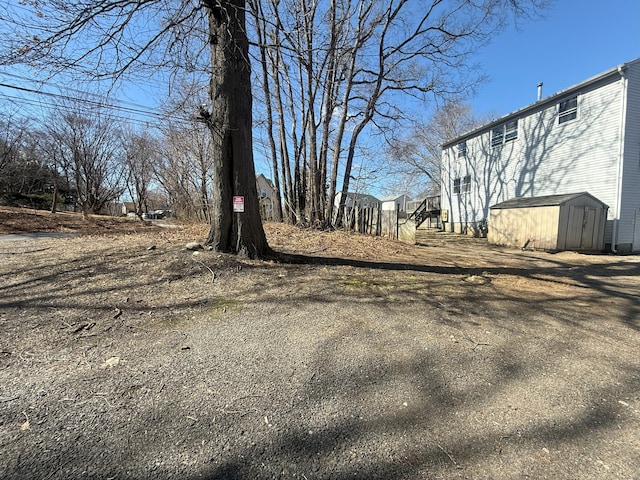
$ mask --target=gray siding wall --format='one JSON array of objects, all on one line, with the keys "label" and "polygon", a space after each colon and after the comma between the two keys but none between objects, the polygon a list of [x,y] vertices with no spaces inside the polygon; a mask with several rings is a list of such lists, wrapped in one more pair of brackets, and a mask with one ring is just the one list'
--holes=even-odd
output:
[{"label": "gray siding wall", "polygon": [[640,251],[640,216],[638,212],[640,208],[640,62],[635,62],[629,66],[627,73],[627,93],[624,143],[623,147],[624,163],[622,193],[622,200],[618,240],[618,244],[633,244],[633,251]]},{"label": "gray siding wall", "polygon": [[[489,218],[489,206],[512,198],[583,192],[588,192],[609,206],[604,243],[611,243],[613,220],[620,218],[618,243],[633,243],[635,211],[640,204],[640,60],[630,64],[627,73],[628,82],[626,88],[620,75],[616,73],[564,96],[560,96],[551,103],[542,102],[537,109],[524,111],[518,118],[518,138],[499,147],[491,147],[491,130],[482,131],[467,139],[467,158],[458,158],[456,144],[443,151],[443,163],[442,208],[449,210],[450,220],[455,223],[472,224]],[[626,133],[624,137],[624,171],[623,182],[626,198],[619,210],[617,200],[619,168],[625,88],[628,97],[626,105]],[[558,123],[559,101],[569,97],[578,93],[578,117],[562,124]],[[471,187],[469,192],[453,193],[453,180],[471,175]]]}]

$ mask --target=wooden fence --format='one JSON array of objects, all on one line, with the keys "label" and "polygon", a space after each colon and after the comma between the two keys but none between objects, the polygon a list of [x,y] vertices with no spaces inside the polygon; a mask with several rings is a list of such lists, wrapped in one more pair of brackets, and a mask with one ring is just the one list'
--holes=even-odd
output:
[{"label": "wooden fence", "polygon": [[377,236],[384,236],[395,239],[398,237],[398,210],[382,210],[379,206],[369,207],[363,207],[355,206],[353,207],[345,207],[342,224],[346,230]]}]

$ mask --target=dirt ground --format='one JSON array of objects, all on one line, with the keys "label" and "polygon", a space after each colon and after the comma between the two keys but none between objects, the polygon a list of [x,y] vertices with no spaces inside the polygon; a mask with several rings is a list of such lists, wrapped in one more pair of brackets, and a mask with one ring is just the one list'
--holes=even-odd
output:
[{"label": "dirt ground", "polygon": [[270,244],[286,261],[249,261],[208,251],[188,252],[185,243],[206,237],[206,226],[169,226],[97,217],[83,223],[77,216],[0,208],[0,234],[33,231],[76,232],[68,238],[29,238],[0,235],[0,479],[510,479],[640,479],[640,259],[636,256],[589,255],[522,251],[489,246],[485,240],[434,233],[426,245],[416,246],[374,237],[298,229],[280,224],[265,225]]}]

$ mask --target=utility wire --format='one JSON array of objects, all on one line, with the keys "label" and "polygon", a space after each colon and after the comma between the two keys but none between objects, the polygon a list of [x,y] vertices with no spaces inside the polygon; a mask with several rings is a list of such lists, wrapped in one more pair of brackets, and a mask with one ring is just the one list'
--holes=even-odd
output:
[{"label": "utility wire", "polygon": [[138,108],[110,105],[104,102],[65,95],[52,93],[53,92],[40,91],[30,88],[7,84],[0,81],[0,87],[3,87],[33,94],[46,96],[69,101],[80,102],[102,108],[107,107],[116,109],[124,112],[147,115],[152,117],[161,118],[165,118],[162,114],[148,110],[143,110]]},{"label": "utility wire", "polygon": [[[119,105],[101,100],[94,100],[68,95],[36,90],[36,89],[0,82],[0,87],[2,87],[32,95],[41,96],[51,99],[68,101],[87,106],[97,108],[105,108],[120,113],[121,115],[111,114],[116,118],[123,120],[145,123],[150,123],[159,124],[168,120],[175,121],[181,123],[192,123],[188,117],[171,114],[166,114],[153,111],[138,104],[133,104],[136,108],[123,105]],[[0,97],[23,103],[35,107],[48,107],[67,108],[70,112],[71,108],[59,104],[54,101],[39,101],[32,99],[9,95],[0,91]],[[123,114],[133,115],[139,118],[132,118]],[[97,97],[95,94],[88,94],[92,96]]]},{"label": "utility wire", "polygon": [[[51,82],[44,80],[39,80],[9,72],[0,72],[0,78],[4,76],[19,80],[37,84],[43,86],[47,86],[51,88],[57,87],[57,85],[52,85]],[[89,92],[72,88],[66,85],[64,85],[65,91],[73,92],[80,96],[89,96],[97,99],[101,99],[101,95],[94,92]],[[119,99],[118,102],[122,104],[130,105],[142,109],[148,109],[149,107],[144,105]],[[153,83],[146,80],[145,85],[154,88],[160,88],[165,86],[157,82]]]}]

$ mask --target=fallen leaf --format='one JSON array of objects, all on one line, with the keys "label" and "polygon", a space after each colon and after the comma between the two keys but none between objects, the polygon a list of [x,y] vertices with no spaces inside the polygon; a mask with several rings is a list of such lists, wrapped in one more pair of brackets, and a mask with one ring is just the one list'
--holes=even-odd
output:
[{"label": "fallen leaf", "polygon": [[20,426],[21,431],[25,431],[30,429],[30,424],[29,419],[26,413],[24,412],[22,412],[25,418],[25,422]]},{"label": "fallen leaf", "polygon": [[111,357],[104,362],[100,367],[101,368],[112,368],[116,366],[120,363],[120,357],[114,356],[115,357]]}]

